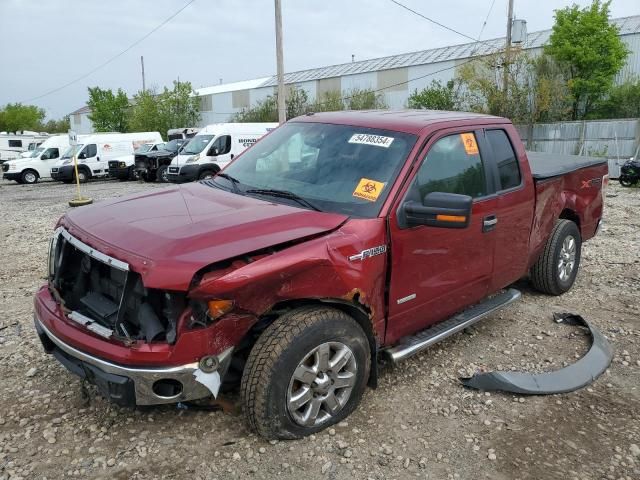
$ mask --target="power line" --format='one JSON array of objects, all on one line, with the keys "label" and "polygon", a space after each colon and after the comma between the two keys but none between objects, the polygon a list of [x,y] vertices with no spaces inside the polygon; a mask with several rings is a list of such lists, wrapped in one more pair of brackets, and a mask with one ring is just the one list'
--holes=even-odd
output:
[{"label": "power line", "polygon": [[129,51],[154,33],[168,23],[196,0],[189,0],[186,4],[146,34],[127,47],[98,66],[73,80],[61,86],[46,92],[38,96],[19,102],[20,103],[28,103],[42,98],[62,90],[86,78],[115,60]]}]

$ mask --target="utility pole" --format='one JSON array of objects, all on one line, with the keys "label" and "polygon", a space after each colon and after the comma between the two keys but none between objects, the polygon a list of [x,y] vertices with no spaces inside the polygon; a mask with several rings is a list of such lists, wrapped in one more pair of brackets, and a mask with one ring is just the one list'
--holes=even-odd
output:
[{"label": "utility pole", "polygon": [[509,70],[510,54],[512,39],[513,10],[514,0],[509,0],[508,7],[507,30],[506,35],[506,39],[505,52],[503,66],[503,90],[505,98],[508,93]]},{"label": "utility pole", "polygon": [[278,109],[278,119],[280,124],[286,123],[286,112],[285,95],[284,74],[283,48],[282,39],[282,25],[281,4],[281,0],[275,0],[275,20],[276,42],[277,75],[278,89],[277,97]]},{"label": "utility pole", "polygon": [[142,81],[142,88],[143,92],[146,91],[145,77],[144,62],[144,58],[145,57],[141,56],[141,63]]}]

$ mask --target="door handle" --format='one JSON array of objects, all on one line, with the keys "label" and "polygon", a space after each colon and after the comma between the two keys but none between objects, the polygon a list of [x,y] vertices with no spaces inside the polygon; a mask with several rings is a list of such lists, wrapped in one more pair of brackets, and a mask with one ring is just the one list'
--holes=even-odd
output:
[{"label": "door handle", "polygon": [[231,154],[230,157],[231,160],[235,159],[234,158],[234,154]]},{"label": "door handle", "polygon": [[498,220],[495,214],[492,214],[485,217],[484,216],[483,222],[483,226],[482,231],[485,233],[491,231],[495,229],[498,222]]}]

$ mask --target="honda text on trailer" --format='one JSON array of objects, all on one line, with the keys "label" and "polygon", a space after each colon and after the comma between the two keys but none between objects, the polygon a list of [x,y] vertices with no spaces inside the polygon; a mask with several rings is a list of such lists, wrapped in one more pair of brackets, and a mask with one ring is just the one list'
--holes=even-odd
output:
[{"label": "honda text on trailer", "polygon": [[528,275],[537,290],[557,296],[571,289],[579,269],[582,243],[595,236],[602,222],[604,188],[608,180],[606,160],[571,156],[527,155],[515,127],[505,118],[457,112],[417,111],[368,111],[312,114],[290,120],[251,147],[212,179],[107,201],[70,211],[58,221],[50,246],[48,282],[35,294],[35,325],[45,349],[72,372],[94,384],[105,397],[122,405],[146,405],[188,401],[218,395],[221,390],[238,386],[250,428],[267,438],[296,438],[316,432],[344,419],[358,406],[366,385],[377,385],[379,355],[399,362],[516,300],[521,294],[508,286]]},{"label": "honda text on trailer", "polygon": [[[19,183],[30,184],[36,183],[40,179],[46,179],[50,178],[50,171],[53,166],[56,165],[60,158],[69,148],[69,139],[67,134],[63,135],[55,135],[48,138],[39,146],[28,157],[16,159],[6,162],[2,165],[4,173],[4,178],[8,180],[13,180]],[[80,136],[78,141],[82,141],[83,136]]]},{"label": "honda text on trailer", "polygon": [[51,178],[71,184],[75,177],[75,168],[73,159],[75,155],[78,165],[78,178],[81,183],[93,178],[107,177],[109,173],[109,161],[122,156],[132,154],[137,147],[146,143],[162,143],[162,138],[158,132],[121,133],[110,133],[89,135],[79,140],[77,145],[70,147],[51,170]]},{"label": "honda text on trailer", "polygon": [[200,130],[179,153],[172,161],[168,169],[168,181],[176,183],[182,183],[211,177],[223,168],[236,156],[252,145],[265,134],[277,127],[278,123],[222,123],[209,125]]}]

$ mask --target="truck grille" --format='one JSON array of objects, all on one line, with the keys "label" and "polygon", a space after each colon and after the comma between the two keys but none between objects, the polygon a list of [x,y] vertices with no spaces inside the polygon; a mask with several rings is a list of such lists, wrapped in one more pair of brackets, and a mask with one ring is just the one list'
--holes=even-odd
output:
[{"label": "truck grille", "polygon": [[59,300],[71,312],[68,316],[71,320],[104,337],[127,338],[131,340],[162,341],[174,341],[177,318],[184,307],[184,295],[144,288],[139,274],[130,270],[128,264],[98,251],[70,235],[62,226],[56,232],[52,240],[49,257],[49,281]]}]

